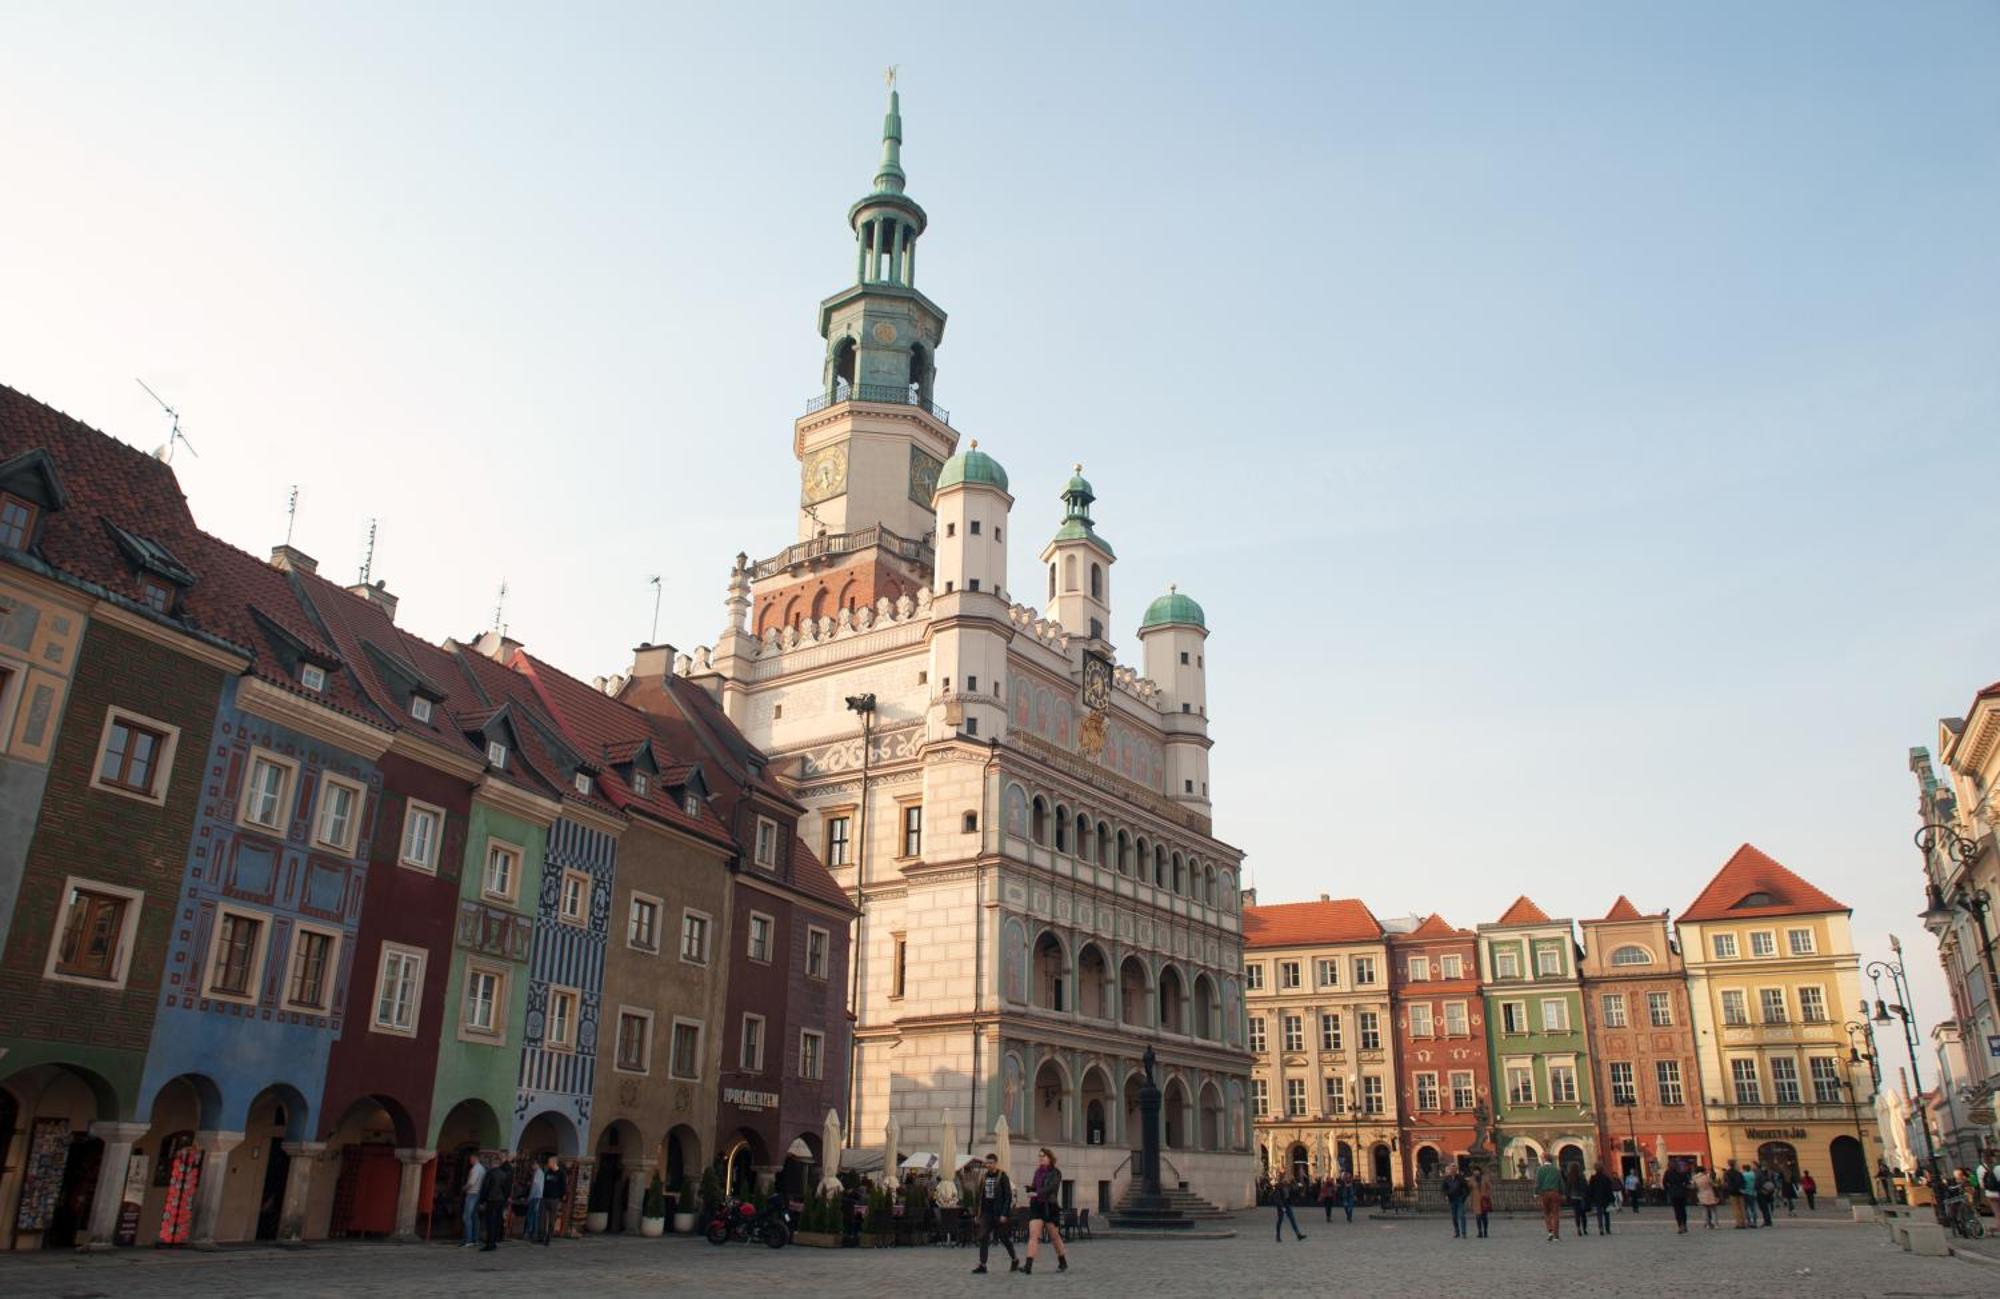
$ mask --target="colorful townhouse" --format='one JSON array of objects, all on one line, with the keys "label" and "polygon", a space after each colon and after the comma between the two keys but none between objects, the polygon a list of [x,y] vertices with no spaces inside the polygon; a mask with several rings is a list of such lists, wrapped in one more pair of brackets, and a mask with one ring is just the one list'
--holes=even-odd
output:
[{"label": "colorful townhouse", "polygon": [[1593,1100],[1594,1085],[1571,920],[1552,919],[1524,895],[1496,921],[1478,925],[1477,932],[1491,1074],[1495,1090],[1494,1127],[1502,1175],[1523,1176],[1543,1160],[1589,1167],[1599,1146]]},{"label": "colorful townhouse", "polygon": [[714,804],[735,839],[728,941],[739,976],[728,980],[715,1132],[727,1190],[779,1184],[795,1195],[824,1176],[823,1134],[828,1111],[846,1114],[853,1027],[847,1013],[849,933],[857,912],[826,866],[798,834],[803,807],[776,782],[764,756],[750,744],[704,687],[673,671],[671,647],[641,648],[620,697],[645,712],[673,749],[715,775]]},{"label": "colorful townhouse", "polygon": [[1387,933],[1390,991],[1397,1040],[1395,1046],[1401,1162],[1406,1182],[1438,1177],[1448,1165],[1468,1170],[1476,1159],[1491,1167],[1491,1151],[1476,1147],[1484,1135],[1482,1118],[1493,1114],[1484,1007],[1480,992],[1476,933],[1453,927],[1434,912],[1410,931]]},{"label": "colorful townhouse", "polygon": [[1595,1157],[1617,1177],[1633,1171],[1649,1184],[1657,1184],[1669,1159],[1707,1167],[1711,1161],[1701,1102],[1694,1026],[1681,951],[1669,933],[1667,912],[1643,914],[1621,895],[1602,919],[1581,921],[1585,946],[1581,966],[1584,1014],[1589,1036],[1601,1146]]},{"label": "colorful townhouse", "polygon": [[1718,1163],[1766,1162],[1812,1173],[1822,1186],[1858,1196],[1869,1193],[1871,1169],[1885,1153],[1872,1119],[1873,1086],[1865,1067],[1850,1051],[1843,1016],[1864,995],[1850,925],[1850,909],[1750,844],[1741,845],[1682,914],[1678,923],[1700,1060],[1701,1089],[1709,1148]]}]

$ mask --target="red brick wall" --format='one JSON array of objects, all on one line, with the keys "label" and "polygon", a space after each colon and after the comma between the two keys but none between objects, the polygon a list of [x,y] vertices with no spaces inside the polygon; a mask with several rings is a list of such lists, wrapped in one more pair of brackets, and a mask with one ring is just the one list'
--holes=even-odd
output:
[{"label": "red brick wall", "polygon": [[[1398,1115],[1405,1177],[1414,1180],[1417,1172],[1417,1146],[1432,1145],[1447,1160],[1468,1147],[1477,1127],[1470,1112],[1451,1110],[1450,1076],[1453,1071],[1472,1071],[1476,1099],[1492,1111],[1487,1045],[1473,937],[1416,939],[1399,935],[1388,936],[1391,968],[1390,985],[1397,1040]],[[1415,1073],[1434,1072],[1438,1075],[1441,1110],[1417,1111]],[[1435,1004],[1435,1037],[1412,1036],[1408,1006],[1413,1000]],[[1443,1002],[1466,1002],[1469,1036],[1445,1037]],[[1437,978],[1442,955],[1459,954],[1466,976],[1455,980]],[[1409,956],[1428,955],[1432,976],[1427,982],[1409,980]]]},{"label": "red brick wall", "polygon": [[810,617],[835,617],[842,608],[860,609],[886,597],[893,602],[905,595],[916,598],[918,580],[885,562],[875,550],[861,552],[839,566],[788,583],[760,585],[753,598],[752,630],[760,639],[768,628],[782,628]]}]

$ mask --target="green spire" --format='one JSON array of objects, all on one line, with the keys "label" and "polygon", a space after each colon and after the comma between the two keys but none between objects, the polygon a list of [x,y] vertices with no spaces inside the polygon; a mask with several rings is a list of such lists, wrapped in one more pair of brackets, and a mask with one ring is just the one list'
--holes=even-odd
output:
[{"label": "green spire", "polygon": [[1107,555],[1115,558],[1115,553],[1109,543],[1095,532],[1089,509],[1095,498],[1093,488],[1082,475],[1082,464],[1073,465],[1073,475],[1060,495],[1066,506],[1064,518],[1052,541],[1086,540],[1097,546]]},{"label": "green spire", "polygon": [[888,77],[890,87],[888,107],[883,129],[883,152],[881,166],[875,178],[876,193],[904,193],[906,176],[900,165],[900,146],[902,138],[902,128],[898,93],[894,87],[895,70],[891,67]]}]

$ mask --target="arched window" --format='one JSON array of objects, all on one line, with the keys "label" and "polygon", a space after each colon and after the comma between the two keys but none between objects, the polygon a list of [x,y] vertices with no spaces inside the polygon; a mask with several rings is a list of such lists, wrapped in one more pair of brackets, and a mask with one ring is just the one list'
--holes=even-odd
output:
[{"label": "arched window", "polygon": [[1077,559],[1074,554],[1063,557],[1063,586],[1065,591],[1073,592],[1078,590]]},{"label": "arched window", "polygon": [[1080,813],[1075,820],[1075,839],[1077,856],[1087,861],[1093,858],[1094,839],[1089,822],[1086,816]]},{"label": "arched window", "polygon": [[852,337],[840,339],[834,349],[829,386],[829,396],[837,400],[845,400],[852,391],[855,380],[856,345]]},{"label": "arched window", "polygon": [[1059,852],[1069,852],[1068,827],[1068,809],[1059,804],[1056,809],[1055,825],[1054,830],[1055,838],[1054,847]]},{"label": "arched window", "polygon": [[1611,954],[1611,964],[1615,966],[1630,966],[1649,965],[1653,963],[1653,957],[1650,951],[1645,948],[1634,945],[1627,945],[1618,948]]},{"label": "arched window", "polygon": [[1167,863],[1167,850],[1162,845],[1155,845],[1153,860],[1153,882],[1156,887],[1164,888],[1168,886]]},{"label": "arched window", "polygon": [[1057,594],[1057,566],[1052,560],[1049,566],[1048,597],[1053,600]]},{"label": "arched window", "polygon": [[1048,810],[1047,803],[1039,794],[1032,799],[1030,825],[1032,841],[1045,847],[1048,843]]},{"label": "arched window", "polygon": [[1090,581],[1090,593],[1093,599],[1103,599],[1103,575],[1101,565],[1093,561],[1091,568]]}]

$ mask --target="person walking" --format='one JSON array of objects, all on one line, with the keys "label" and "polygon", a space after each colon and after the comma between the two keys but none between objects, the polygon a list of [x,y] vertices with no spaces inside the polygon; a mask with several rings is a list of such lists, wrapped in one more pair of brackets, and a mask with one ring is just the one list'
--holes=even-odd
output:
[{"label": "person walking", "polygon": [[1795,1216],[1795,1205],[1798,1188],[1795,1178],[1788,1168],[1780,1167],[1778,1171],[1778,1192],[1783,1202],[1787,1216]]},{"label": "person walking", "polygon": [[1662,1176],[1662,1188],[1674,1216],[1677,1234],[1686,1234],[1688,1230],[1687,1197],[1689,1189],[1689,1176],[1685,1168],[1679,1160],[1670,1160]]},{"label": "person walking", "polygon": [[1636,1169],[1627,1171],[1623,1180],[1624,1193],[1632,1213],[1637,1214],[1640,1208],[1641,1193],[1644,1187]]},{"label": "person walking", "polygon": [[1297,1239],[1303,1242],[1305,1238],[1300,1230],[1291,1205],[1291,1187],[1286,1180],[1282,1179],[1273,1185],[1272,1202],[1275,1210],[1274,1241],[1281,1242],[1283,1229],[1288,1220]]},{"label": "person walking", "polygon": [[1022,1270],[1026,1274],[1032,1274],[1040,1240],[1045,1233],[1052,1241],[1056,1252],[1058,1272],[1068,1271],[1068,1263],[1060,1226],[1062,1180],[1055,1156],[1049,1148],[1040,1149],[1038,1167],[1031,1177],[1030,1192],[1030,1219],[1028,1233],[1027,1258]]},{"label": "person walking", "polygon": [[538,1241],[546,1182],[546,1169],[541,1163],[533,1164],[528,1181],[522,1239],[527,1243]]},{"label": "person walking", "polygon": [[485,1216],[485,1241],[481,1252],[494,1251],[505,1234],[507,1213],[512,1194],[512,1165],[503,1159],[490,1170],[484,1180],[481,1193],[481,1201]]},{"label": "person walking", "polygon": [[475,1151],[467,1157],[468,1163],[462,1194],[463,1240],[461,1248],[473,1248],[479,1244],[480,1234],[482,1191],[487,1169]]},{"label": "person walking", "polygon": [[1492,1209],[1491,1187],[1484,1169],[1475,1171],[1473,1179],[1473,1193],[1476,1210],[1476,1223],[1478,1238],[1487,1238],[1489,1234],[1489,1220]]},{"label": "person walking", "polygon": [[1330,1173],[1321,1179],[1318,1189],[1318,1199],[1324,1211],[1325,1221],[1330,1224],[1337,1193],[1336,1179]]},{"label": "person walking", "polygon": [[1809,1213],[1816,1209],[1816,1201],[1817,1183],[1808,1169],[1801,1173],[1798,1185],[1806,1201]]},{"label": "person walking", "polygon": [[1579,1162],[1566,1166],[1564,1178],[1566,1200],[1572,1212],[1575,1230],[1579,1236],[1588,1236],[1589,1190],[1588,1181]]},{"label": "person walking", "polygon": [[1770,1166],[1766,1165],[1754,1170],[1757,1208],[1761,1216],[1762,1226],[1767,1228],[1773,1226],[1773,1209],[1776,1196],[1776,1175]]},{"label": "person walking", "polygon": [[1559,1240],[1562,1202],[1562,1179],[1560,1170],[1554,1162],[1544,1160],[1537,1164],[1534,1180],[1535,1191],[1541,1208],[1547,1241],[1552,1242]]},{"label": "person walking", "polygon": [[997,1154],[989,1152],[985,1158],[985,1171],[980,1182],[976,1208],[979,1220],[978,1264],[973,1270],[974,1274],[986,1274],[990,1241],[997,1236],[1010,1261],[1010,1272],[1019,1271],[1021,1266],[1011,1240],[1013,1191],[1009,1175],[1000,1168]]},{"label": "person walking", "polygon": [[1467,1202],[1472,1190],[1464,1175],[1454,1164],[1442,1179],[1441,1188],[1449,1206],[1452,1222],[1454,1238],[1465,1238],[1467,1234]]},{"label": "person walking", "polygon": [[1748,1208],[1745,1193],[1743,1172],[1732,1163],[1725,1172],[1723,1189],[1725,1194],[1729,1199],[1734,1220],[1733,1229],[1743,1229],[1751,1225],[1748,1219]]},{"label": "person walking", "polygon": [[1713,1174],[1704,1166],[1697,1166],[1691,1180],[1696,1196],[1696,1200],[1704,1212],[1704,1229],[1716,1229],[1716,1211],[1718,1204],[1717,1191]]},{"label": "person walking", "polygon": [[1343,1172],[1340,1181],[1340,1200],[1347,1223],[1352,1224],[1357,1195],[1356,1184],[1351,1174]]},{"label": "person walking", "polygon": [[552,1233],[557,1235],[566,1192],[566,1176],[559,1159],[554,1153],[547,1157],[545,1168],[541,1171],[543,1202],[541,1214],[537,1222],[538,1232],[536,1239],[545,1247],[549,1245]]},{"label": "person walking", "polygon": [[1588,1183],[1587,1190],[1590,1207],[1594,1210],[1600,1235],[1608,1236],[1611,1229],[1611,1214],[1617,1195],[1617,1182],[1607,1173],[1603,1164],[1598,1163]]}]

